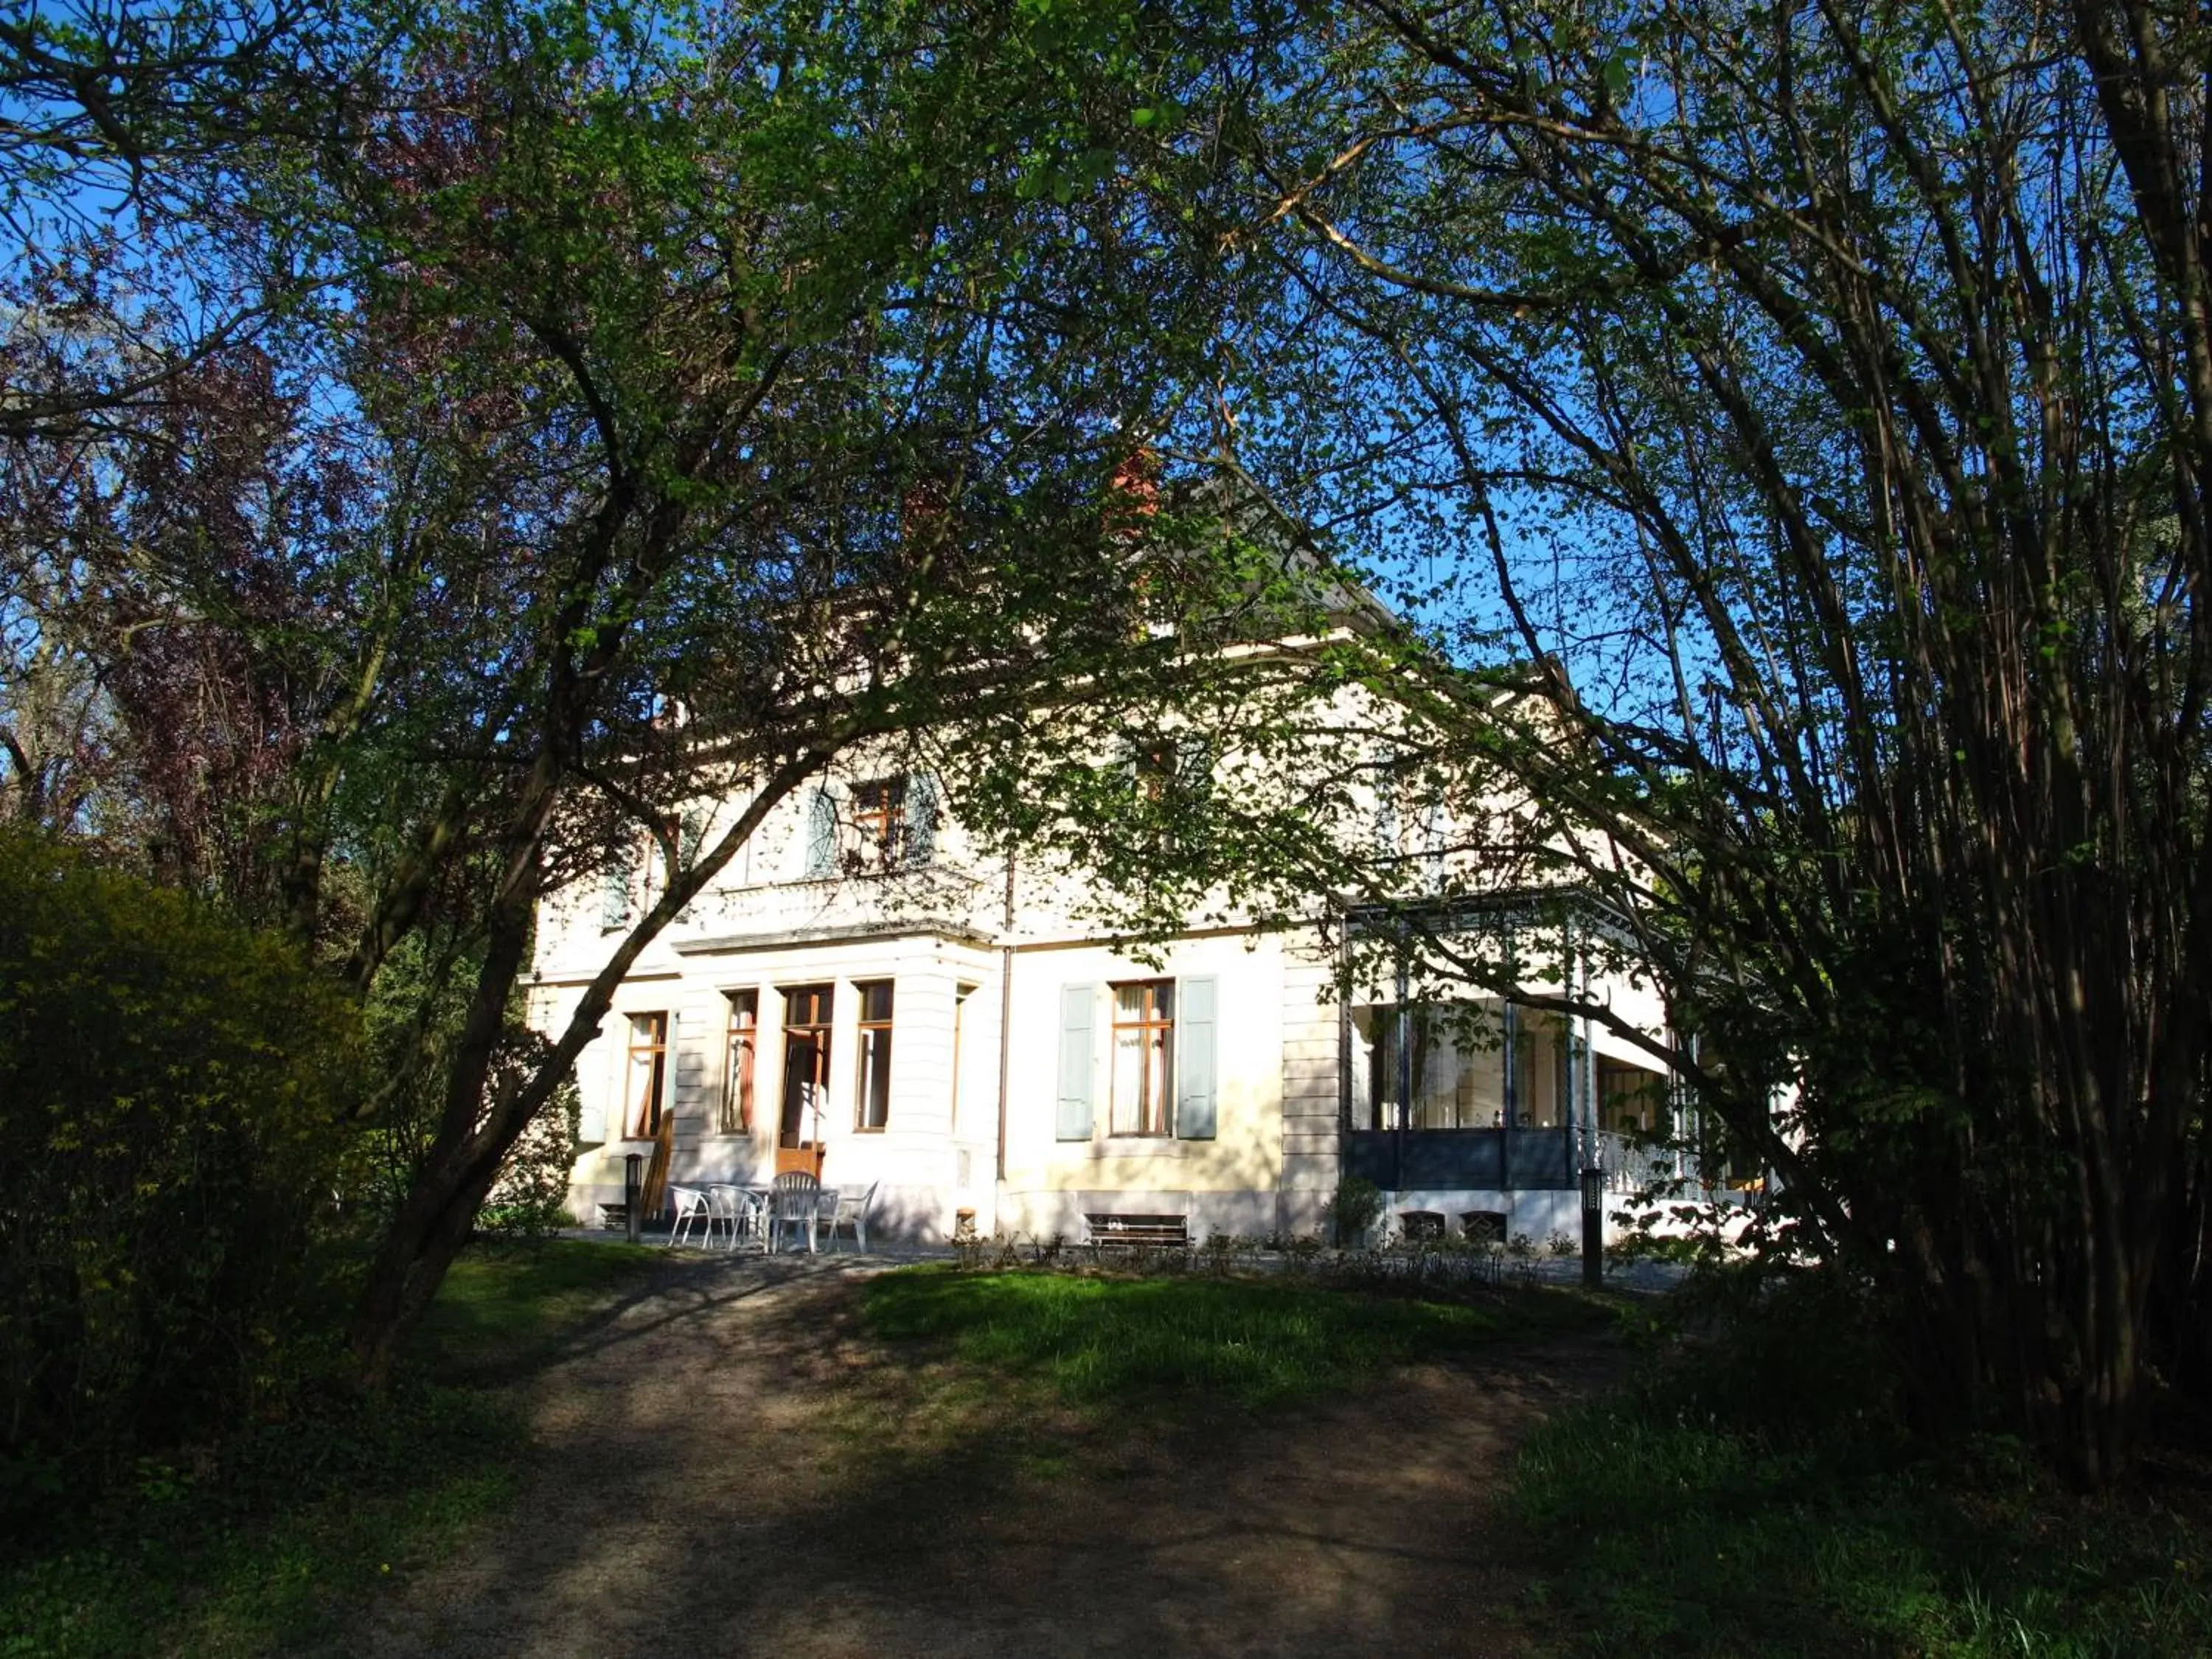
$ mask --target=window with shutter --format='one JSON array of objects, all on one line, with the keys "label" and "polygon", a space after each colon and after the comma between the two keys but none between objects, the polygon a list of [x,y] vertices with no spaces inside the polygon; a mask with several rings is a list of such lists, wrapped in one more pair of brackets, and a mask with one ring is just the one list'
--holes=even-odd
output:
[{"label": "window with shutter", "polygon": [[1109,1133],[1115,1135],[1165,1136],[1169,1130],[1176,1067],[1175,985],[1165,980],[1113,985],[1113,1006]]},{"label": "window with shutter", "polygon": [[854,792],[853,810],[854,840],[851,865],[858,870],[869,872],[893,870],[907,860],[908,781],[903,776],[873,780],[859,785]]}]

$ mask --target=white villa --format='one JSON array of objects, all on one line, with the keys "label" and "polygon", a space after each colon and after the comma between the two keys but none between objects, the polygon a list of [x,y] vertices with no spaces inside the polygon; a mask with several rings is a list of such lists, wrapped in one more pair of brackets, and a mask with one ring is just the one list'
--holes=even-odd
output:
[{"label": "white villa", "polygon": [[[719,880],[640,957],[578,1071],[584,1110],[571,1205],[586,1222],[623,1199],[624,1158],[665,1142],[672,1181],[758,1182],[783,1170],[808,1169],[840,1189],[876,1185],[871,1233],[939,1242],[960,1227],[1079,1240],[1131,1224],[1186,1236],[1314,1234],[1342,1177],[1372,1180],[1401,1231],[1551,1235],[1580,1229],[1579,1173],[1621,1128],[1650,1123],[1668,1085],[1635,1047],[1598,1024],[1498,1003],[1407,1006],[1387,987],[1346,1000],[1338,996],[1336,944],[1364,924],[1357,909],[1289,929],[1192,925],[1147,965],[1082,924],[1066,876],[981,854],[945,810],[933,780],[863,769],[830,777],[780,806]],[[557,1030],[644,898],[639,873],[617,866],[599,889],[580,883],[541,914],[532,997],[538,1027]],[[1585,980],[1585,990],[1656,1036],[1666,1015],[1648,988]]]}]

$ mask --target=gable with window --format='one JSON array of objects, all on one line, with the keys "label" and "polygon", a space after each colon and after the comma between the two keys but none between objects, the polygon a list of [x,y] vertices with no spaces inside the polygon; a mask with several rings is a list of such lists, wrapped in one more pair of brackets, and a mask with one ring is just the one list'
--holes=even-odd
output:
[{"label": "gable with window", "polygon": [[1216,981],[1208,975],[1096,984],[1073,983],[1062,987],[1055,1138],[1062,1141],[1091,1139],[1096,1124],[1097,1052],[1101,1001],[1105,1008],[1107,1134],[1116,1139],[1144,1137],[1190,1140],[1213,1139],[1218,1128]]}]

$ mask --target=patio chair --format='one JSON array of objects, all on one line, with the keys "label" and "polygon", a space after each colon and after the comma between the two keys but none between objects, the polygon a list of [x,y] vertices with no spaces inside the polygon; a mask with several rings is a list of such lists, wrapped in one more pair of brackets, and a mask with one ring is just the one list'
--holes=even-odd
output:
[{"label": "patio chair", "polygon": [[857,1193],[848,1190],[837,1195],[834,1208],[827,1202],[830,1194],[825,1194],[824,1217],[829,1231],[829,1246],[833,1247],[840,1227],[852,1227],[858,1253],[867,1254],[867,1226],[874,1197],[880,1185],[879,1180]]},{"label": "patio chair", "polygon": [[758,1198],[736,1184],[720,1182],[708,1184],[706,1190],[710,1204],[709,1239],[714,1226],[719,1224],[727,1233],[729,1248],[735,1251],[746,1238],[763,1239],[764,1236],[757,1220]]},{"label": "patio chair", "polygon": [[775,1176],[771,1197],[769,1249],[781,1249],[785,1228],[804,1226],[809,1254],[816,1252],[820,1188],[819,1178],[807,1171],[787,1171]]},{"label": "patio chair", "polygon": [[699,1224],[704,1230],[700,1242],[703,1247],[712,1243],[714,1222],[713,1210],[708,1194],[694,1188],[670,1185],[668,1193],[674,1209],[675,1218],[668,1243],[672,1248],[685,1241],[694,1223]]}]

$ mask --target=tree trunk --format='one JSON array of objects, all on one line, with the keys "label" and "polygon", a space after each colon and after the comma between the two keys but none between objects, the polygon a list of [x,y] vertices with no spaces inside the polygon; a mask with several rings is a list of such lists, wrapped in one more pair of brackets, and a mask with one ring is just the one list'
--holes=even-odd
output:
[{"label": "tree trunk", "polygon": [[823,764],[830,750],[806,749],[763,779],[746,810],[723,836],[672,880],[586,988],[558,1042],[540,1058],[526,1079],[496,1092],[487,1110],[483,1104],[529,939],[539,867],[533,850],[498,911],[464,1036],[455,1055],[438,1134],[371,1267],[353,1322],[350,1344],[357,1383],[368,1390],[386,1387],[409,1333],[427,1309],[470,1234],[507,1153],[595,1037],[619,986],[639,955],[727,864],[772,810]]}]

